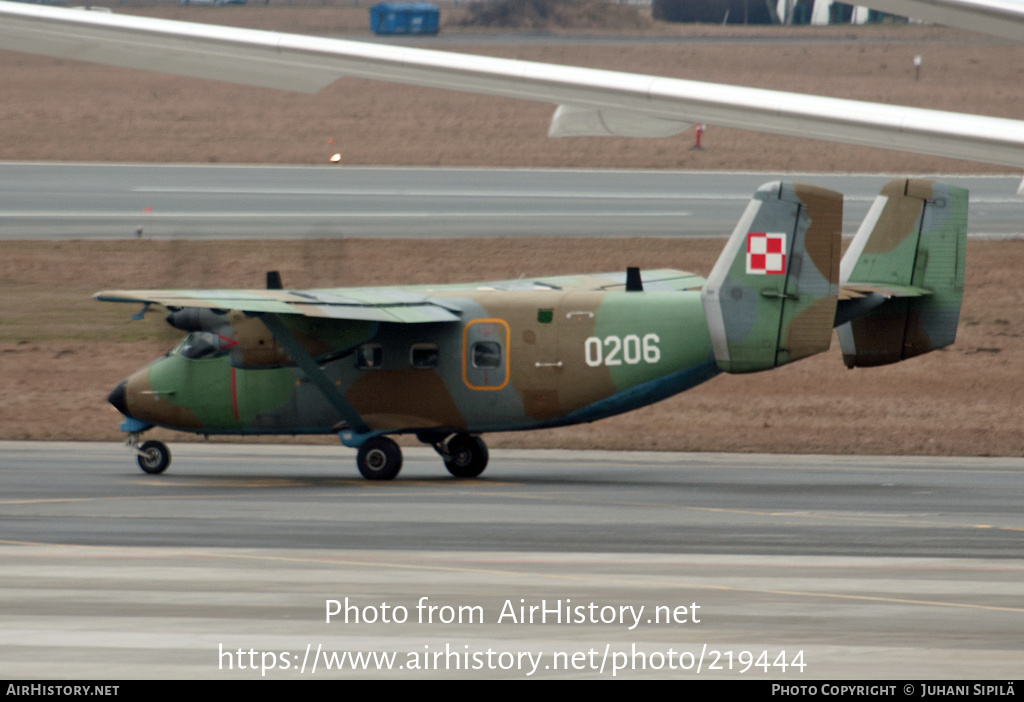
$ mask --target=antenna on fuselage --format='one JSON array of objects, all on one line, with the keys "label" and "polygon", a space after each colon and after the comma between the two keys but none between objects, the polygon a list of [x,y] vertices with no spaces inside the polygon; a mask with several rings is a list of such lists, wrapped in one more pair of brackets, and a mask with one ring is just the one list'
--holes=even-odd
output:
[{"label": "antenna on fuselage", "polygon": [[627,267],[626,274],[626,281],[625,290],[628,292],[643,292],[643,285],[640,273],[640,269],[637,267]]}]

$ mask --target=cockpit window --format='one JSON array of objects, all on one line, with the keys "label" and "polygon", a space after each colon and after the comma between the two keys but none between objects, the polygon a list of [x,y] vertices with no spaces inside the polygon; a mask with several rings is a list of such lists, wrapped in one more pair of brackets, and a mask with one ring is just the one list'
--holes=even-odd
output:
[{"label": "cockpit window", "polygon": [[178,346],[173,353],[192,360],[211,359],[227,354],[221,347],[221,339],[218,335],[211,332],[193,332],[188,335]]}]

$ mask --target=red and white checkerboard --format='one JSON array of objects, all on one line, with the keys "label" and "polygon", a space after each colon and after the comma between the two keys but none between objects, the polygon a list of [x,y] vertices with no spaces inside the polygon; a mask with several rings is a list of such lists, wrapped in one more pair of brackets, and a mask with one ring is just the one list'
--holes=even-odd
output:
[{"label": "red and white checkerboard", "polygon": [[749,232],[747,240],[746,272],[750,274],[773,275],[785,274],[786,268],[786,233]]}]

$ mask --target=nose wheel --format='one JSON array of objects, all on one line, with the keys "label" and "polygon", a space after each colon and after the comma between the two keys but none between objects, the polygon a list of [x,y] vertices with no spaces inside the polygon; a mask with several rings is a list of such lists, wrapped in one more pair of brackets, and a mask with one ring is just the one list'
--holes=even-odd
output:
[{"label": "nose wheel", "polygon": [[170,464],[171,458],[169,449],[162,441],[150,440],[138,445],[138,433],[131,433],[126,443],[136,454],[137,462],[140,468],[147,474],[159,474],[165,471]]}]

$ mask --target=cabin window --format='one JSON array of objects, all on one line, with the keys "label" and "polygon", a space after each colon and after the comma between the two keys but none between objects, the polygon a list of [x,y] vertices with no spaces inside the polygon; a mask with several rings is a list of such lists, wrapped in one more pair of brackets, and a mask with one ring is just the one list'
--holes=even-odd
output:
[{"label": "cabin window", "polygon": [[383,358],[383,350],[381,345],[377,344],[364,344],[356,349],[356,367],[360,369],[378,369],[381,367]]},{"label": "cabin window", "polygon": [[472,349],[472,364],[474,368],[490,370],[502,367],[501,348],[499,343],[491,341],[473,343]]},{"label": "cabin window", "polygon": [[553,309],[538,309],[537,319],[538,323],[547,324],[552,322],[553,318]]},{"label": "cabin window", "polygon": [[[511,332],[509,325],[505,320],[497,318],[471,320],[463,329],[462,362],[462,374],[465,385],[472,390],[497,391],[505,388],[509,380],[509,357],[511,353],[509,343]],[[524,336],[534,334],[533,330],[524,330]]]},{"label": "cabin window", "polygon": [[422,369],[431,369],[437,367],[439,360],[439,350],[437,344],[427,343],[418,343],[412,345],[410,349],[410,363],[413,368]]}]

